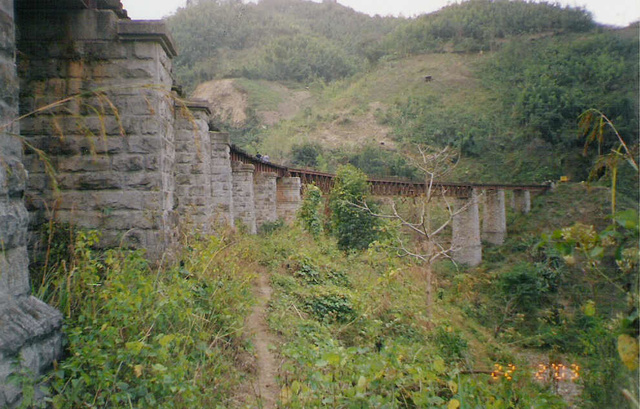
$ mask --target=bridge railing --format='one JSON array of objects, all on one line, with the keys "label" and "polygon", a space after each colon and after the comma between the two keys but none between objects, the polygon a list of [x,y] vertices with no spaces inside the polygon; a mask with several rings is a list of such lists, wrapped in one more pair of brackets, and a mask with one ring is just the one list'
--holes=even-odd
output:
[{"label": "bridge railing", "polygon": [[[313,184],[320,188],[323,193],[329,193],[335,182],[335,174],[327,173],[309,169],[291,168],[262,160],[243,151],[235,146],[231,146],[231,156],[232,160],[254,165],[256,172],[274,172],[280,177],[299,177],[302,185]],[[457,182],[446,182],[434,181],[431,187],[432,191],[456,197],[469,197],[474,189],[483,190],[524,190],[538,192],[543,192],[550,188],[549,184],[515,184],[493,183],[484,184]],[[371,194],[377,196],[420,196],[426,194],[426,186],[425,182],[388,178],[371,178],[367,181],[371,184]]]}]

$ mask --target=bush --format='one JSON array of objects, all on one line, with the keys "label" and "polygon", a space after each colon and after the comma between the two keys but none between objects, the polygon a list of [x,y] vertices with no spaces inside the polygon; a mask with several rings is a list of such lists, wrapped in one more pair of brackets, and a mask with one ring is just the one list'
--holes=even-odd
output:
[{"label": "bush", "polygon": [[318,168],[318,156],[323,153],[323,148],[319,143],[315,142],[306,142],[305,144],[294,145],[291,150],[292,165],[313,168]]},{"label": "bush", "polygon": [[366,175],[361,171],[350,165],[339,168],[335,178],[335,183],[331,193],[329,205],[331,210],[331,227],[333,235],[338,239],[338,245],[342,250],[353,249],[361,250],[366,248],[379,237],[380,229],[380,220],[367,211],[358,207],[366,204],[369,188]]},{"label": "bush", "polygon": [[298,217],[302,224],[304,229],[316,238],[323,232],[323,227],[322,214],[323,206],[322,194],[319,188],[314,185],[307,185],[305,189],[303,201],[300,209],[298,213]]},{"label": "bush", "polygon": [[293,80],[299,82],[309,82],[319,78],[328,82],[349,76],[356,72],[356,65],[346,52],[329,41],[319,37],[300,35],[289,37],[282,37],[271,42],[266,48],[264,54],[256,65],[245,69],[246,76],[250,78],[259,78],[271,80]]},{"label": "bush", "polygon": [[355,319],[356,313],[350,296],[341,291],[325,289],[319,294],[313,295],[311,298],[305,301],[305,308],[314,315],[318,320],[326,322],[336,322],[343,323]]}]

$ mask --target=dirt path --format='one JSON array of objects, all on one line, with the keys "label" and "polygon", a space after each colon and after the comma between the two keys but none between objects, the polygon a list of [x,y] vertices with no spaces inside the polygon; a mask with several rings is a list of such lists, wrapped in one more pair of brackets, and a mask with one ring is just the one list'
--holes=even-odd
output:
[{"label": "dirt path", "polygon": [[272,409],[276,407],[279,388],[276,382],[276,377],[278,370],[278,363],[275,356],[269,349],[269,345],[276,345],[276,339],[269,331],[266,319],[267,312],[266,309],[271,296],[272,290],[270,286],[268,276],[265,271],[260,271],[254,289],[256,295],[257,301],[246,323],[247,328],[252,339],[255,349],[257,373],[257,378],[253,387],[257,402],[257,407],[265,409]]}]

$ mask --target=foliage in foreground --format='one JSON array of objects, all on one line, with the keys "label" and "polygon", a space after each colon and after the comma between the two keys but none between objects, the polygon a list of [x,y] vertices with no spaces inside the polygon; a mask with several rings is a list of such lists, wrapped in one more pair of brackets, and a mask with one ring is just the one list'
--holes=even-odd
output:
[{"label": "foliage in foreground", "polygon": [[98,240],[97,233],[80,231],[73,242],[70,263],[64,262],[49,270],[44,280],[44,287],[37,289],[46,300],[65,313],[64,332],[67,336],[66,355],[49,377],[52,406],[57,408],[101,407],[174,408],[199,407],[214,407],[227,401],[242,374],[236,360],[243,353],[242,336],[243,320],[251,300],[250,276],[221,253],[228,243],[223,240],[212,238],[192,244],[180,266],[157,270],[150,267],[141,253],[121,250],[96,251],[91,248]]},{"label": "foliage in foreground", "polygon": [[[316,240],[299,240],[303,233],[297,229],[277,233],[258,246],[257,261],[269,269],[274,290],[268,324],[280,335],[283,342],[280,350],[285,361],[280,371],[280,408],[332,407],[337,408],[375,407],[384,408],[409,408],[422,407],[445,408],[565,408],[561,399],[533,382],[531,372],[520,370],[508,375],[499,374],[494,381],[488,373],[473,373],[473,369],[492,369],[485,356],[477,356],[469,348],[466,334],[451,324],[452,311],[440,305],[435,322],[429,322],[424,312],[424,288],[412,274],[412,267],[378,249],[346,256],[333,241],[321,237]],[[496,348],[494,357],[506,367],[509,356]]]}]

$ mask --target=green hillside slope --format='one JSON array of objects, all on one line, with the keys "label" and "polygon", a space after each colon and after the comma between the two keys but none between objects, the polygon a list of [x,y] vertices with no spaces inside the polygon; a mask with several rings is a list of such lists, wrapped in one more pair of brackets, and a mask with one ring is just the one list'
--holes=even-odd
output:
[{"label": "green hillside slope", "polygon": [[[594,107],[609,117],[629,144],[637,147],[638,123],[638,25],[617,31],[597,26],[586,11],[543,3],[476,0],[449,6],[438,12],[412,19],[371,17],[331,2],[321,4],[299,0],[270,0],[248,5],[238,1],[202,1],[179,12],[169,20],[182,54],[176,62],[178,75],[192,90],[199,82],[228,78],[245,100],[245,120],[231,123],[221,114],[219,127],[230,131],[235,142],[251,152],[265,152],[278,162],[332,171],[340,164],[351,163],[376,176],[416,176],[403,157],[415,143],[458,147],[463,157],[452,178],[459,180],[490,181],[543,181],[567,175],[573,180],[586,180],[595,156],[582,156],[583,139],[578,138],[578,115]],[[612,135],[604,135],[602,149],[608,150],[616,138]],[[633,193],[636,181],[628,182]],[[219,93],[205,99],[217,100]]]}]

